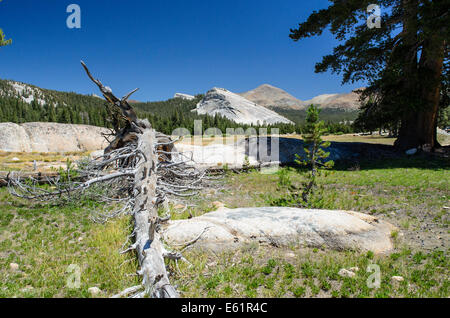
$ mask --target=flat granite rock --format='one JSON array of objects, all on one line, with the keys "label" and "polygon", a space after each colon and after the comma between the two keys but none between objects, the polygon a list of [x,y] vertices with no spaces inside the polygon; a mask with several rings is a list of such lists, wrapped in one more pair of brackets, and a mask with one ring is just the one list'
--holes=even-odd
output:
[{"label": "flat granite rock", "polygon": [[189,242],[195,241],[194,246],[215,250],[232,249],[246,243],[255,242],[277,246],[293,246],[323,247],[338,250],[354,250],[371,251],[377,254],[389,253],[393,248],[391,232],[397,230],[395,226],[369,215],[352,211],[307,209],[280,207],[256,207],[232,209],[223,208],[191,219],[170,221],[163,231],[164,240],[169,244],[179,246]]}]

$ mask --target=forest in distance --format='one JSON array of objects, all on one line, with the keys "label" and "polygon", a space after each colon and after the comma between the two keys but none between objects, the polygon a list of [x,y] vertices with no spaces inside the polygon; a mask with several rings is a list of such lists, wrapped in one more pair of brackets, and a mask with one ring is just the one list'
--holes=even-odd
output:
[{"label": "forest in distance", "polygon": [[[18,93],[14,96],[7,94],[0,95],[0,122],[12,122],[18,124],[28,122],[52,122],[74,124],[84,124],[102,127],[111,127],[111,123],[107,120],[108,116],[108,110],[105,106],[105,101],[95,96],[78,94],[73,92],[63,92],[39,88],[43,93],[39,98],[40,102],[34,98],[29,104],[22,98],[29,98],[27,93]],[[307,110],[288,110],[280,108],[271,109],[294,122],[294,125],[279,123],[273,126],[262,123],[258,125],[252,125],[240,124],[219,115],[214,116],[200,115],[192,111],[203,97],[203,94],[197,94],[194,100],[187,100],[179,98],[174,98],[164,101],[132,103],[140,118],[147,118],[155,129],[165,134],[170,134],[176,129],[182,127],[187,129],[194,134],[194,120],[201,120],[203,131],[209,128],[217,128],[224,132],[229,128],[241,128],[245,130],[251,127],[258,128],[267,128],[269,133],[273,127],[279,129],[280,134],[301,133],[303,128]],[[321,117],[326,123],[327,130],[330,134],[337,133],[347,133],[356,132],[351,123],[357,118],[357,112],[334,109],[324,109],[321,113]],[[10,81],[0,79],[0,92],[11,91]]]}]

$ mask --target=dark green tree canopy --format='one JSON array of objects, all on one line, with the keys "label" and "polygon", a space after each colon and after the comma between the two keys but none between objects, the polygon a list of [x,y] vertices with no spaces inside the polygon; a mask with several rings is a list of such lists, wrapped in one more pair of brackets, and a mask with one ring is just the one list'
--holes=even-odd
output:
[{"label": "dark green tree canopy", "polygon": [[[409,48],[408,33],[402,30],[404,19],[414,13],[417,17],[417,28],[416,37],[414,42],[416,50],[420,51],[426,39],[439,30],[439,34],[442,39],[449,39],[449,13],[450,6],[448,1],[442,0],[427,1],[387,0],[376,1],[370,0],[333,0],[328,8],[313,12],[305,22],[299,24],[298,29],[291,29],[290,38],[296,41],[313,36],[318,36],[328,29],[336,38],[344,43],[335,47],[332,54],[324,56],[321,62],[316,64],[315,72],[324,72],[330,70],[334,73],[343,73],[343,83],[347,83],[362,80],[372,81],[378,79],[382,76],[382,72],[394,53],[402,57],[401,52]],[[376,2],[381,8],[381,28],[370,28],[366,25],[369,14],[366,8]],[[416,12],[412,13],[407,11],[405,3],[416,2]]]},{"label": "dark green tree canopy", "polygon": [[333,0],[327,9],[313,12],[305,22],[299,24],[298,29],[291,29],[290,37],[296,41],[309,37],[321,35],[325,30],[329,30],[341,44],[334,48],[332,54],[326,55],[315,65],[316,72],[330,71],[342,75],[342,82],[346,84],[365,79],[368,83],[367,89],[361,92],[362,112],[357,121],[363,126],[383,125],[387,126],[401,125],[397,145],[401,148],[413,147],[425,145],[432,148],[437,146],[435,129],[437,124],[439,111],[447,107],[448,86],[443,84],[448,77],[449,47],[449,1],[441,0],[383,0],[375,2],[380,6],[381,27],[369,27],[367,21],[370,14],[367,10],[374,0]]}]

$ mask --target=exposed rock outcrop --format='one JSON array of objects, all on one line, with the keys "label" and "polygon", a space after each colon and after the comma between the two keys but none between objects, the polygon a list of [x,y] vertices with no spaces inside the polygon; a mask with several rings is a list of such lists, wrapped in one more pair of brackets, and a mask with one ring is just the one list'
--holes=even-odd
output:
[{"label": "exposed rock outcrop", "polygon": [[270,110],[256,103],[250,101],[239,95],[222,88],[214,88],[207,92],[204,98],[197,104],[197,108],[193,110],[200,114],[207,114],[214,117],[217,114],[225,117],[238,123],[247,124],[261,124],[292,123],[291,121],[273,111]]},{"label": "exposed rock outcrop", "polygon": [[179,98],[187,100],[191,100],[195,99],[195,96],[187,94],[179,93],[175,93],[174,98]]},{"label": "exposed rock outcrop", "polygon": [[39,105],[43,105],[46,103],[44,99],[45,99],[45,94],[42,89],[35,86],[19,82],[7,80],[3,80],[3,84],[6,84],[4,89],[0,89],[0,97],[15,97],[19,96],[22,101],[29,104],[35,100]]},{"label": "exposed rock outcrop", "polygon": [[93,126],[55,123],[37,122],[18,124],[12,123],[0,123],[0,150],[12,152],[60,152],[83,151],[99,150],[104,148],[108,145],[100,133],[109,131],[107,129]]},{"label": "exposed rock outcrop", "polygon": [[163,235],[165,240],[168,244],[181,245],[186,242],[191,242],[198,238],[194,246],[214,250],[233,249],[244,243],[258,242],[278,246],[295,246],[323,247],[338,250],[354,250],[371,251],[378,254],[389,253],[393,248],[391,233],[397,229],[391,224],[366,214],[351,211],[306,209],[279,207],[263,207],[259,208],[246,208],[230,209],[224,208],[187,220],[170,221]]}]

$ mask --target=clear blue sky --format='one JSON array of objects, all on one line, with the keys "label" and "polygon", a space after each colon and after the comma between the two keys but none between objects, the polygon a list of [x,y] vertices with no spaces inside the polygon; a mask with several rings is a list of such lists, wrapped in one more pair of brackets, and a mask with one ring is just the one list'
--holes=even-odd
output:
[{"label": "clear blue sky", "polygon": [[[177,91],[190,94],[203,93],[215,86],[223,87],[235,92],[247,91],[265,83],[282,88],[296,97],[304,100],[320,94],[347,92],[354,88],[361,87],[364,83],[341,86],[341,78],[335,74],[314,74],[314,65],[326,54],[330,53],[337,43],[327,32],[320,37],[294,42],[289,37],[289,31],[307,18],[312,11],[327,7],[328,1],[322,0],[309,1],[295,0],[157,0],[69,0],[3,0],[0,4],[0,25],[7,37],[13,39],[13,45],[0,49],[0,79],[12,79],[37,85],[44,88],[88,94],[99,93],[84,73],[79,62],[82,58],[96,77],[112,88],[116,95],[120,96],[137,87],[141,89],[132,98],[144,101],[168,99]],[[81,29],[69,29],[66,25],[66,8],[71,2],[81,6]]]}]

